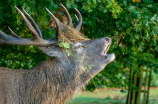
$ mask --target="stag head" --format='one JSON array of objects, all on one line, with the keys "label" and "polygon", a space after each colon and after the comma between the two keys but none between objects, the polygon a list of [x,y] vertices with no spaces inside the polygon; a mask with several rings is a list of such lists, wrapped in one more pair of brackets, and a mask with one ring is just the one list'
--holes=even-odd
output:
[{"label": "stag head", "polygon": [[[3,43],[17,45],[35,45],[47,55],[51,57],[53,57],[60,61],[61,63],[66,64],[68,63],[72,65],[70,69],[82,70],[82,74],[80,73],[81,76],[84,76],[83,80],[91,79],[92,76],[94,76],[102,70],[107,64],[111,62],[115,59],[115,55],[113,54],[107,54],[107,52],[112,42],[111,38],[107,37],[102,38],[93,40],[87,39],[84,40],[79,42],[74,41],[74,42],[70,44],[70,48],[66,49],[63,48],[59,46],[60,41],[59,39],[60,35],[64,33],[67,29],[71,29],[66,27],[68,26],[72,28],[72,20],[70,15],[66,8],[61,4],[62,7],[65,11],[68,18],[68,23],[65,25],[58,20],[48,9],[46,9],[48,12],[53,18],[56,24],[56,35],[55,39],[48,39],[50,40],[43,39],[42,34],[40,30],[35,22],[29,14],[23,9],[23,10],[26,15],[26,16],[16,7],[15,7],[19,13],[20,13],[24,20],[26,24],[32,32],[33,34],[33,38],[29,39],[24,39],[15,34],[9,27],[9,29],[12,35],[13,36],[6,35],[4,32],[0,31],[0,43]],[[78,13],[78,18],[75,14],[78,23],[75,25],[73,31],[76,31],[78,34],[82,24],[82,17],[80,13],[77,9],[74,10]],[[25,17],[28,16],[29,20]],[[31,20],[32,24],[28,21]],[[67,55],[69,51],[70,55]],[[71,38],[71,33],[70,36]]]}]

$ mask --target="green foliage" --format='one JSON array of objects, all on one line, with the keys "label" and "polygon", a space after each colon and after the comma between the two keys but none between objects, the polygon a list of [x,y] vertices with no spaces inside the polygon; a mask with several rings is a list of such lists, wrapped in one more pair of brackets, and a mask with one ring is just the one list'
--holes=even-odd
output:
[{"label": "green foliage", "polygon": [[64,48],[66,51],[68,56],[72,55],[71,52],[72,51],[67,50],[72,46],[69,46],[71,45],[66,42],[60,42],[59,45],[59,47]]},{"label": "green foliage", "polygon": [[[53,34],[55,33],[54,31],[50,31],[50,27],[48,26],[48,22],[50,18],[50,16],[46,11],[45,9],[46,7],[53,11],[57,11],[58,10],[57,5],[54,4],[52,0],[40,1],[35,0],[31,1],[23,0],[7,0],[3,1],[0,1],[0,30],[4,31],[5,33],[10,34],[10,33],[7,28],[9,25],[13,31],[18,35],[24,38],[31,38],[32,36],[32,34],[25,24],[21,16],[14,7],[15,6],[16,6],[22,10],[23,7],[34,19],[42,31],[44,38],[52,38],[56,35]],[[32,46],[20,46],[4,45],[0,45],[0,57],[1,55],[0,62],[0,66],[7,67],[11,68],[16,69],[22,68],[27,69],[37,65],[37,64],[43,60],[45,60],[49,57],[44,54],[38,49]]]},{"label": "green foliage", "polygon": [[[88,18],[85,24],[86,29],[84,28],[90,36],[88,37],[95,38],[106,36],[112,37],[113,41],[113,43],[109,52],[109,53],[114,52],[116,55],[116,60],[112,63],[107,66],[106,69],[99,74],[94,79],[94,81],[91,81],[88,87],[95,88],[99,86],[104,85],[111,87],[117,87],[126,88],[129,81],[127,80],[129,75],[128,74],[130,69],[134,70],[135,73],[139,73],[139,70],[146,68],[149,68],[153,70],[158,70],[158,53],[157,49],[158,39],[158,14],[157,16],[158,8],[158,3],[154,1],[146,2],[135,3],[128,1],[123,1],[119,0],[110,2],[108,0],[99,4],[95,6],[98,8],[91,9],[93,10],[89,13],[90,17],[87,16]],[[106,8],[102,9],[99,9],[100,5],[101,5]],[[85,15],[84,16],[86,19]]]},{"label": "green foliage", "polygon": [[152,72],[151,77],[151,81],[150,85],[156,87],[158,86],[158,77],[157,73]]},{"label": "green foliage", "polygon": [[[141,2],[138,2],[130,0],[61,0],[57,1],[47,0],[41,0],[39,1],[35,0],[31,1],[25,0],[0,0],[0,29],[8,34],[7,26],[9,26],[20,36],[26,38],[32,37],[31,33],[24,23],[21,17],[14,7],[15,6],[19,7],[20,9],[23,8],[34,18],[42,32],[44,38],[54,38],[54,31],[49,28],[48,23],[50,16],[45,9],[46,7],[50,9],[54,14],[59,8],[58,4],[62,3],[66,5],[72,15],[74,21],[75,20],[74,15],[75,13],[74,8],[78,8],[81,13],[83,17],[83,27],[81,31],[88,37],[92,39],[108,36],[112,38],[113,42],[109,51],[109,53],[115,53],[116,57],[115,61],[112,63],[107,65],[106,69],[104,70],[91,80],[86,89],[93,90],[99,87],[104,87],[105,85],[109,87],[119,87],[125,89],[129,82],[128,77],[129,69],[133,69],[135,73],[139,73],[139,70],[149,68],[153,70],[154,72],[158,72],[158,9],[158,2],[155,0],[141,0]],[[29,68],[34,66],[42,60],[49,58],[42,53],[36,48],[32,46],[20,46],[0,45],[0,55],[1,57],[0,62],[0,66],[12,68],[16,69],[21,68]]]},{"label": "green foliage", "polygon": [[70,48],[70,44],[62,42],[60,42],[59,45],[59,47],[66,48],[64,49],[69,49]]}]

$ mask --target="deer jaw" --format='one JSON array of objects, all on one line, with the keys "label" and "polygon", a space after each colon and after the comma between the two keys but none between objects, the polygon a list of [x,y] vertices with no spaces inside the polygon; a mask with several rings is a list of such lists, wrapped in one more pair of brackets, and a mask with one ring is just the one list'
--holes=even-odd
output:
[{"label": "deer jaw", "polygon": [[110,38],[107,37],[103,38],[91,40],[81,42],[77,42],[71,45],[71,47],[69,50],[70,54],[69,57],[65,49],[58,47],[53,46],[45,47],[39,47],[44,53],[50,56],[54,57],[62,63],[68,63],[69,60],[70,67],[74,69],[76,68],[82,70],[82,73],[85,77],[86,75],[86,80],[88,80],[90,79],[97,74],[102,70],[103,70],[106,65],[111,62],[115,59],[115,55],[113,54],[107,54],[107,50],[108,51],[110,46],[112,42]]},{"label": "deer jaw", "polygon": [[[80,59],[80,61],[76,60],[75,59],[76,63],[81,64],[78,66],[82,66],[82,67],[86,74],[87,73],[88,78],[90,79],[92,78],[91,75],[94,76],[100,72],[102,70],[103,70],[106,65],[111,62],[115,59],[115,55],[113,53],[111,54],[107,54],[107,52],[112,42],[110,38],[106,37],[107,38],[103,38],[92,40],[86,41],[79,43],[75,43],[73,49],[71,50],[75,49],[74,50],[73,54],[77,55]],[[76,47],[78,48],[75,48]]]}]

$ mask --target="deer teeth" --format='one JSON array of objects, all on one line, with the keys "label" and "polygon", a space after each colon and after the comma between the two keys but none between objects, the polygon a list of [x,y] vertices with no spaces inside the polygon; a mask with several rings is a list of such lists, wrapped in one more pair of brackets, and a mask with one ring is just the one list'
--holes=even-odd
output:
[{"label": "deer teeth", "polygon": [[109,50],[110,44],[104,49],[104,50],[102,54],[103,56],[107,57],[107,51]]}]

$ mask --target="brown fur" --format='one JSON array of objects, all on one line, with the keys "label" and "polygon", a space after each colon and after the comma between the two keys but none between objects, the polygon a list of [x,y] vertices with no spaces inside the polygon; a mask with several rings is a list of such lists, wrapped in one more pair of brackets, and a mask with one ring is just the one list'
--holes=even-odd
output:
[{"label": "brown fur", "polygon": [[[74,78],[74,75],[83,72],[79,72],[77,73],[73,71],[67,72],[64,71],[68,71],[67,70],[60,67],[60,63],[58,63],[58,61],[53,58],[50,59],[44,62],[42,62],[37,66],[29,70],[13,70],[6,68],[0,68],[0,79],[4,79],[0,81],[1,84],[0,89],[0,104],[64,104],[68,98],[72,97],[75,93],[75,92],[79,90],[77,86],[81,84],[82,85],[83,84],[80,78]],[[8,95],[3,95],[6,94]]]}]

